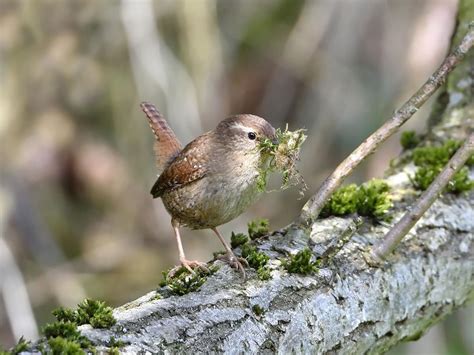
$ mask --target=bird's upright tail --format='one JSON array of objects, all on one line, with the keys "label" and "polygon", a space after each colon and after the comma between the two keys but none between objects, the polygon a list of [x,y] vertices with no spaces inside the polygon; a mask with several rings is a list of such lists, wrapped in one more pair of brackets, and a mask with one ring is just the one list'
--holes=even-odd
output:
[{"label": "bird's upright tail", "polygon": [[181,144],[163,116],[156,108],[154,105],[147,102],[142,102],[140,106],[148,118],[149,124],[154,134],[156,140],[154,145],[154,149],[156,158],[156,164],[160,172],[164,170],[168,163],[183,149]]}]

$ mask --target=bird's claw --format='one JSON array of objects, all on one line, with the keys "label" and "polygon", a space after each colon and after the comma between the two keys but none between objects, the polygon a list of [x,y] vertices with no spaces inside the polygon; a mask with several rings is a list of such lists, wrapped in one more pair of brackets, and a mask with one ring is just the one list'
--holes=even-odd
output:
[{"label": "bird's claw", "polygon": [[219,256],[215,259],[221,260],[227,263],[233,268],[238,270],[242,275],[245,280],[246,276],[244,265],[246,267],[250,266],[245,258],[238,257],[234,255],[236,254],[231,253],[227,253]]},{"label": "bird's claw", "polygon": [[208,267],[206,263],[195,260],[180,259],[180,265],[177,266],[171,269],[168,274],[168,277],[173,277],[177,272],[183,268],[184,268],[194,275],[195,273],[194,269],[198,268],[203,271],[203,272],[208,273],[210,272]]}]

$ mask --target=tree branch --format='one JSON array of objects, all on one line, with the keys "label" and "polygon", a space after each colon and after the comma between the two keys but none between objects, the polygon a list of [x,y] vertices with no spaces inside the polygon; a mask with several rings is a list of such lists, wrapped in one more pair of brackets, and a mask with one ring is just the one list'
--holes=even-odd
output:
[{"label": "tree branch", "polygon": [[444,82],[449,74],[461,61],[474,44],[474,28],[472,25],[461,42],[446,58],[441,65],[429,79],[425,83],[400,109],[395,112],[391,118],[372,134],[347,157],[323,183],[315,195],[309,199],[303,208],[300,218],[300,222],[304,225],[309,225],[315,221],[327,201],[330,197],[343,182],[367,156],[373,153],[382,143],[396,132],[400,126],[413,116],[418,110]]},{"label": "tree branch", "polygon": [[439,196],[448,183],[474,152],[474,133],[471,133],[462,146],[450,160],[445,167],[429,187],[416,202],[415,204],[385,236],[372,250],[372,254],[376,260],[380,261],[389,255],[393,251],[403,238],[410,230]]},{"label": "tree branch", "polygon": [[176,353],[274,353],[291,353],[303,350],[312,353],[337,352],[342,349],[346,353],[382,353],[399,342],[418,338],[431,325],[474,298],[474,276],[472,269],[474,258],[474,194],[461,198],[438,200],[415,227],[417,236],[404,241],[391,262],[380,269],[371,267],[365,262],[362,251],[367,249],[387,230],[383,225],[373,226],[365,223],[362,234],[356,234],[330,262],[315,275],[305,276],[289,274],[281,268],[276,260],[310,245],[315,254],[322,255],[353,222],[350,218],[345,219],[336,217],[319,220],[310,232],[294,227],[258,240],[259,249],[271,257],[273,279],[259,282],[253,271],[249,271],[249,280],[243,283],[238,273],[218,261],[219,271],[208,279],[198,292],[158,299],[155,291],[114,311],[118,323],[112,329],[102,330],[82,326],[81,331],[96,344],[106,345],[112,336],[129,344],[121,350],[131,352],[142,351]]}]

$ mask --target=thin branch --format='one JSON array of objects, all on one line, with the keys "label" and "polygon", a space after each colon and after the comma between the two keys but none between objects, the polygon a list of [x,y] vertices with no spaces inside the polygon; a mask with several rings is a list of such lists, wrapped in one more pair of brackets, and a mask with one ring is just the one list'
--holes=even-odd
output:
[{"label": "thin branch", "polygon": [[5,241],[0,236],[0,293],[3,297],[7,315],[15,340],[23,336],[28,339],[35,340],[38,338],[38,331],[32,307],[28,295],[24,279],[20,270],[16,263],[13,255]]},{"label": "thin branch", "polygon": [[442,171],[416,202],[414,206],[404,215],[376,246],[373,247],[372,254],[378,261],[382,260],[386,257],[393,251],[403,238],[422,216],[438,197],[442,191],[455,174],[465,163],[474,152],[474,133],[471,133],[462,146],[450,160]]},{"label": "thin branch", "polygon": [[376,131],[371,135],[348,156],[323,183],[317,193],[312,197],[308,201],[303,208],[300,217],[300,223],[304,225],[309,225],[315,221],[327,200],[360,163],[369,155],[373,153],[382,143],[396,132],[400,126],[413,116],[418,110],[444,82],[447,76],[461,61],[474,44],[474,29],[471,25],[469,31],[462,40],[459,46],[454,49],[446,58],[441,65],[419,90]]}]

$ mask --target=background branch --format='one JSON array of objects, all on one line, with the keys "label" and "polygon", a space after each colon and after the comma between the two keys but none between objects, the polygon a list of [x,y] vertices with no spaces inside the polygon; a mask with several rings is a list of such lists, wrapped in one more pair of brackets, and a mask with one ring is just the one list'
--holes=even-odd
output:
[{"label": "background branch", "polygon": [[302,224],[309,225],[316,220],[324,205],[329,198],[344,181],[365,158],[371,154],[387,139],[397,131],[400,126],[413,116],[418,110],[444,82],[448,74],[459,64],[466,54],[474,44],[474,29],[472,25],[471,27],[461,42],[446,58],[441,65],[436,71],[425,83],[394,115],[372,134],[347,157],[323,183],[316,194],[310,198],[303,208],[300,218]]},{"label": "background branch", "polygon": [[402,218],[392,228],[378,244],[372,249],[372,253],[375,258],[379,260],[386,258],[396,247],[404,237],[428,209],[432,205],[455,174],[465,163],[474,152],[474,133],[471,133],[462,146],[451,159],[425,192],[421,196]]}]

